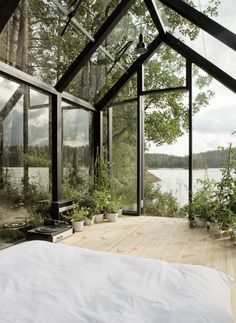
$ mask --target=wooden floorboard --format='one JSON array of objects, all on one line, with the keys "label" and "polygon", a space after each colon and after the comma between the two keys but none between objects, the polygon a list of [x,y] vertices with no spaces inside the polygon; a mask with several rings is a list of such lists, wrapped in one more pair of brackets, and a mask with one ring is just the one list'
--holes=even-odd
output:
[{"label": "wooden floorboard", "polygon": [[[189,229],[188,221],[184,219],[166,218],[142,216],[143,217],[133,217],[121,217],[117,223],[112,223],[104,222],[100,224],[95,224],[90,227],[85,227],[83,232],[77,233],[70,237],[62,241],[62,243],[69,244],[95,250],[107,251],[141,257],[161,259],[170,262],[195,264],[207,266],[227,273],[236,279],[236,246],[234,242],[224,237],[217,239],[212,238],[209,234],[206,229]],[[236,282],[232,289],[232,307],[236,319]]]}]

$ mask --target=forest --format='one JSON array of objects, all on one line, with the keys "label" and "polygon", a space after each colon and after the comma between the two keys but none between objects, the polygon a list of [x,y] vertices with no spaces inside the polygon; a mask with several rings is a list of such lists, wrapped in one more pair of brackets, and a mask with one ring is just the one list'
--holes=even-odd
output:
[{"label": "forest", "polygon": [[[188,156],[179,156],[163,154],[158,154],[152,153],[154,154],[145,153],[145,165],[147,169],[168,168],[188,168]],[[193,168],[196,169],[217,168],[221,168],[225,166],[225,162],[227,159],[227,149],[221,148],[220,149],[194,154],[193,155]],[[236,147],[232,149],[232,159],[236,161]]]}]

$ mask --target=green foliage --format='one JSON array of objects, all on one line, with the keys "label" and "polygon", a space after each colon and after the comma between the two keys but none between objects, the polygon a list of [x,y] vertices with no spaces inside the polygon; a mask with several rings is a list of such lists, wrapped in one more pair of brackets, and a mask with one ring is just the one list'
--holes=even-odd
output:
[{"label": "green foliage", "polygon": [[120,205],[121,205],[119,200],[117,199],[112,199],[110,200],[109,200],[105,207],[105,211],[108,213],[117,213],[121,207]]},{"label": "green foliage", "polygon": [[177,200],[174,196],[172,192],[161,192],[161,189],[159,184],[157,183],[153,184],[155,183],[146,182],[145,189],[145,214],[148,215],[154,216],[173,217],[179,217],[183,215],[180,210],[179,207]]},{"label": "green foliage", "polygon": [[91,187],[90,179],[81,169],[77,169],[74,167],[69,167],[71,168],[67,169],[66,173],[63,179],[63,197],[71,199],[75,202],[79,202],[85,199],[85,198],[89,193],[90,185]]},{"label": "green foliage", "polygon": [[87,208],[83,207],[81,207],[77,204],[75,204],[74,207],[73,211],[69,214],[65,216],[65,218],[70,220],[77,221],[83,221],[89,214],[89,212]]},{"label": "green foliage", "polygon": [[203,179],[205,180],[198,180],[198,181],[201,185],[201,187],[194,195],[191,205],[188,205],[183,208],[183,211],[187,214],[191,213],[193,215],[191,216],[196,216],[202,219],[203,220],[208,221],[212,220],[215,216],[217,208],[217,203],[216,199],[215,190],[217,184],[216,181],[208,179]]},{"label": "green foliage", "polygon": [[106,207],[107,203],[108,204],[111,197],[110,193],[107,191],[98,190],[94,190],[93,192],[93,196],[96,202],[96,206],[95,209],[96,213],[103,213],[105,211]]},{"label": "green foliage", "polygon": [[232,158],[232,145],[230,144],[227,150],[227,156],[224,167],[221,169],[222,175],[221,179],[217,182],[209,179],[201,180],[200,182],[202,186],[197,192],[194,196],[192,204],[185,207],[185,210],[190,211],[193,216],[197,216],[206,221],[211,221],[219,223],[221,229],[226,230],[236,225],[236,176],[235,178],[236,170],[236,166],[235,162]]}]

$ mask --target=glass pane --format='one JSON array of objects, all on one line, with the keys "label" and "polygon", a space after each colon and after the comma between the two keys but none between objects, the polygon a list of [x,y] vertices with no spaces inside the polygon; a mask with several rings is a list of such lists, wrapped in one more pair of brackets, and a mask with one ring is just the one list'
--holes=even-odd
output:
[{"label": "glass pane", "polygon": [[5,62],[50,84],[54,85],[64,72],[77,56],[88,41],[84,35],[78,30],[74,30],[74,25],[70,24],[67,29],[66,33],[62,37],[60,34],[63,29],[65,17],[61,14],[55,4],[50,1],[45,2],[38,0],[32,0],[28,6],[26,1],[19,4],[17,9],[2,32],[0,38],[0,59]]},{"label": "glass pane", "polygon": [[180,207],[187,203],[188,199],[188,94],[179,92],[165,94],[148,96],[145,97],[145,104],[146,108],[145,113],[145,146],[146,150],[145,157],[145,202],[144,200],[145,211],[147,215],[176,217],[181,215],[180,211]]},{"label": "glass pane", "polygon": [[25,239],[25,234],[28,229],[38,226],[43,220],[43,216],[48,215],[51,196],[50,192],[51,184],[50,169],[51,171],[50,134],[49,126],[50,124],[50,97],[47,95],[21,84],[16,83],[3,77],[0,77],[1,97],[0,126],[0,248]]},{"label": "glass pane", "polygon": [[105,110],[104,108],[103,115],[103,148],[105,152],[108,152],[109,147],[108,140],[109,140],[108,138],[109,132],[108,134],[109,119],[108,108],[106,108]]},{"label": "glass pane", "polygon": [[[234,63],[236,56],[235,52],[230,48],[219,41],[204,31],[199,29],[198,27],[182,17],[172,10],[162,5],[161,7],[159,4],[161,14],[166,24],[167,28],[174,36],[182,41],[191,48],[230,75],[235,78],[236,76],[236,68]],[[224,59],[221,58],[224,57]]]},{"label": "glass pane", "polygon": [[131,98],[137,98],[137,74],[135,74],[125,85],[120,91],[116,97],[115,102],[121,101],[124,100]]},{"label": "glass pane", "polygon": [[[234,112],[236,104],[234,103],[236,99],[236,95],[214,79],[210,82],[209,89],[212,93],[211,97],[207,106],[202,107],[201,101],[201,97],[198,92],[196,79],[196,75],[194,78],[194,92],[195,102],[198,102],[198,109],[195,109],[195,113],[193,119],[193,164],[194,170],[193,174],[194,190],[195,194],[204,185],[198,180],[213,180],[219,182],[222,177],[221,169],[226,165],[229,145],[232,144],[233,150],[232,160],[235,160],[236,135],[235,134],[236,116]],[[195,66],[194,68],[196,72],[204,78],[210,78],[207,74]],[[210,188],[214,187],[213,182]]]},{"label": "glass pane", "polygon": [[[203,13],[226,28],[230,30],[235,33],[236,33],[235,17],[235,13],[233,9],[234,3],[235,2],[228,1],[208,0],[203,3],[202,2],[198,0],[194,0],[194,7],[199,11]],[[188,3],[189,1],[187,0],[183,0]]]},{"label": "glass pane", "polygon": [[92,170],[92,116],[93,116],[92,112],[86,111],[79,107],[71,104],[67,102],[63,102],[63,174],[63,198],[69,198],[78,201],[85,195],[89,188],[89,181]]},{"label": "glass pane", "polygon": [[145,66],[145,74],[144,85],[146,90],[156,89],[160,89],[174,87],[184,86],[185,82],[186,70],[185,72],[186,60],[181,55],[177,53],[168,46],[167,45],[163,45],[159,48],[157,53],[155,53]]},{"label": "glass pane", "polygon": [[121,20],[104,41],[101,45],[114,57],[113,61],[104,54],[101,49],[94,53],[88,62],[65,90],[86,100],[88,100],[94,103],[98,102],[117,80],[124,74],[126,70],[137,58],[140,54],[136,50],[140,32],[142,32],[146,46],[157,36],[157,31],[149,14],[143,2],[138,1]]},{"label": "glass pane", "polygon": [[123,211],[137,211],[137,106],[135,102],[134,104],[129,104],[113,108],[113,147],[112,152],[113,156],[112,161],[112,173],[113,177],[112,182],[112,188],[115,195],[122,197],[123,205]]},{"label": "glass pane", "polygon": [[108,0],[86,1],[82,1],[80,5],[78,1],[60,0],[59,2],[64,6],[70,11],[75,12],[74,18],[81,23],[84,28],[90,33],[94,35],[106,20],[108,16],[112,13],[117,6],[121,0]]}]

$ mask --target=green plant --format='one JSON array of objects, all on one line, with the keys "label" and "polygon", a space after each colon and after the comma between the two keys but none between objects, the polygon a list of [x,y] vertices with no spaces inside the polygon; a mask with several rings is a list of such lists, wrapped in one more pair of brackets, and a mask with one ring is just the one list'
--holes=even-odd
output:
[{"label": "green plant", "polygon": [[89,214],[89,212],[87,208],[83,207],[80,207],[77,203],[74,207],[73,211],[72,212],[71,211],[69,215],[65,216],[65,218],[70,220],[77,221],[83,221]]},{"label": "green plant", "polygon": [[104,151],[104,156],[99,156],[96,159],[95,164],[94,183],[94,189],[97,190],[101,191],[106,192],[110,190],[110,182],[109,163],[105,157],[105,153]]},{"label": "green plant", "polygon": [[109,200],[105,207],[105,211],[108,213],[117,213],[119,211],[120,207],[120,201],[118,200],[113,199]]},{"label": "green plant", "polygon": [[194,195],[191,205],[188,205],[183,208],[183,211],[187,213],[191,212],[191,215],[199,217],[202,220],[209,221],[213,219],[215,217],[217,208],[217,202],[216,198],[215,189],[217,184],[216,181],[208,179],[200,180],[199,178],[198,183],[200,183],[201,187]]},{"label": "green plant", "polygon": [[94,190],[93,192],[93,196],[96,202],[95,211],[98,213],[103,213],[105,211],[106,207],[106,206],[111,198],[111,196],[109,192],[107,191]]},{"label": "green plant", "polygon": [[155,184],[147,181],[145,185],[145,212],[147,215],[156,216],[174,217],[178,217],[183,216],[183,215],[179,207],[177,200],[174,196],[172,192],[173,191],[167,192],[161,192],[160,184],[159,183],[155,183]]}]

